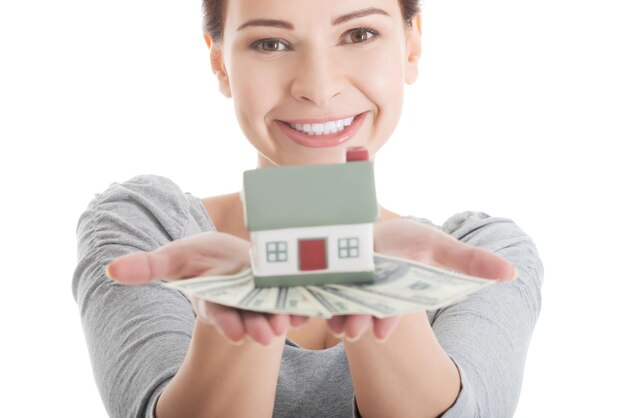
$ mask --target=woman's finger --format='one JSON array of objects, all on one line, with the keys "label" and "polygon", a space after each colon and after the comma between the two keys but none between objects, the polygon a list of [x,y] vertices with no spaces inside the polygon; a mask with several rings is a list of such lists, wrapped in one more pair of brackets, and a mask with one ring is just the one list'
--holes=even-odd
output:
[{"label": "woman's finger", "polygon": [[379,340],[385,340],[393,331],[398,324],[400,320],[400,316],[393,316],[395,317],[380,318],[372,317],[372,325],[374,336]]},{"label": "woman's finger", "polygon": [[249,243],[242,239],[226,234],[217,232],[209,232],[196,235],[169,243],[155,250],[146,252],[141,251],[121,256],[112,261],[106,268],[107,275],[112,279],[120,283],[128,285],[141,285],[155,280],[166,279],[179,279],[208,274],[219,275],[236,273],[246,267],[249,262]]},{"label": "woman's finger", "polygon": [[284,334],[288,329],[290,325],[290,320],[288,315],[284,314],[268,314],[268,321],[272,329],[275,336],[279,336]]},{"label": "woman's finger", "polygon": [[437,263],[469,275],[477,276],[502,281],[511,280],[517,277],[517,271],[513,265],[500,256],[485,249],[468,245],[453,239],[439,239],[433,247],[434,258]]},{"label": "woman's finger", "polygon": [[218,332],[226,337],[232,342],[236,344],[240,342],[245,336],[245,329],[243,325],[243,321],[240,315],[236,309],[230,308],[222,305],[218,305],[205,300],[200,299],[196,296],[191,295],[190,299],[198,320],[206,324],[214,327]]},{"label": "woman's finger", "polygon": [[242,316],[239,310],[225,306],[202,300],[198,303],[200,310],[199,315],[206,319],[208,323],[212,324],[215,328],[229,340],[235,344],[239,344],[243,342],[246,332]]},{"label": "woman's finger", "polygon": [[298,327],[307,322],[309,318],[310,317],[298,315],[290,315],[290,325],[293,327]]},{"label": "woman's finger", "polygon": [[382,253],[415,260],[425,263],[448,267],[467,274],[503,281],[513,279],[517,276],[517,272],[511,264],[503,258],[489,251],[463,243],[434,227],[404,219],[394,219],[386,221],[379,222],[374,226],[375,240],[375,250]]},{"label": "woman's finger", "polygon": [[274,334],[268,320],[264,314],[250,311],[241,311],[242,316],[246,332],[252,339],[263,345],[269,345],[274,338]]},{"label": "woman's finger", "polygon": [[106,274],[112,279],[120,283],[128,285],[139,285],[147,283],[157,278],[163,278],[167,276],[169,271],[169,260],[167,254],[160,253],[156,252],[138,252],[124,255],[113,260],[106,268]]},{"label": "woman's finger", "polygon": [[347,316],[345,323],[345,329],[346,339],[350,342],[358,340],[364,332],[366,332],[370,324],[372,316],[367,314],[356,314]]},{"label": "woman's finger", "polygon": [[346,316],[340,315],[336,315],[338,316],[334,316],[329,319],[327,319],[327,325],[333,334],[338,335],[342,335],[345,331],[345,326]]}]

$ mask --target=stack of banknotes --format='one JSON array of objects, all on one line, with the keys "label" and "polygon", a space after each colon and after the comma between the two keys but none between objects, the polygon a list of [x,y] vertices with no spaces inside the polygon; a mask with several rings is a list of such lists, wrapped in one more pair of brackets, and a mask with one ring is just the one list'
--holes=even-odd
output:
[{"label": "stack of banknotes", "polygon": [[376,272],[374,284],[283,287],[273,287],[259,288],[254,286],[252,270],[248,269],[236,274],[225,276],[206,276],[166,282],[165,286],[179,290],[188,295],[223,305],[257,312],[291,314],[329,318],[336,315],[355,314],[369,314],[379,318],[401,315],[410,312],[422,310],[431,310],[450,305],[496,281],[471,276],[409,260],[375,254],[374,259]]}]

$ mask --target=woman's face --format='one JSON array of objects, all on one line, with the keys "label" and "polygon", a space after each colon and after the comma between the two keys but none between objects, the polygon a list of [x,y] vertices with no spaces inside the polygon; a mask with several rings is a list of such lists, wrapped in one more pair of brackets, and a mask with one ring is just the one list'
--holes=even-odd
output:
[{"label": "woman's face", "polygon": [[227,0],[223,41],[211,49],[212,68],[218,77],[221,91],[233,99],[238,120],[243,132],[259,153],[259,166],[335,163],[345,161],[345,149],[352,146],[365,146],[372,158],[387,140],[396,126],[401,113],[404,83],[412,83],[417,75],[417,62],[421,49],[419,33],[415,27],[407,29],[397,0]]}]

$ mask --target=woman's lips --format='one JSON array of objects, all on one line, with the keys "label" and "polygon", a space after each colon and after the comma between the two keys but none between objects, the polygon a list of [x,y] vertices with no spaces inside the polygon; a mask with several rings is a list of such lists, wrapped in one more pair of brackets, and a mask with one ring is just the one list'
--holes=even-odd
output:
[{"label": "woman's lips", "polygon": [[325,147],[330,147],[338,145],[347,141],[354,136],[364,121],[368,111],[355,116],[352,124],[344,128],[342,131],[335,133],[316,135],[308,135],[290,127],[288,123],[281,121],[277,121],[279,127],[287,136],[295,142],[303,146],[316,148]]}]

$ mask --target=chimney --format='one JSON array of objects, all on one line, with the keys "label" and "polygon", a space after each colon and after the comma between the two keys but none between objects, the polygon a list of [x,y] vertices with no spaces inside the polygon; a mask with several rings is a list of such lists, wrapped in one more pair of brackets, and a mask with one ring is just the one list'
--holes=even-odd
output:
[{"label": "chimney", "polygon": [[368,161],[369,159],[368,150],[364,147],[360,146],[358,147],[351,147],[347,149],[346,154],[346,162],[357,161]]}]

